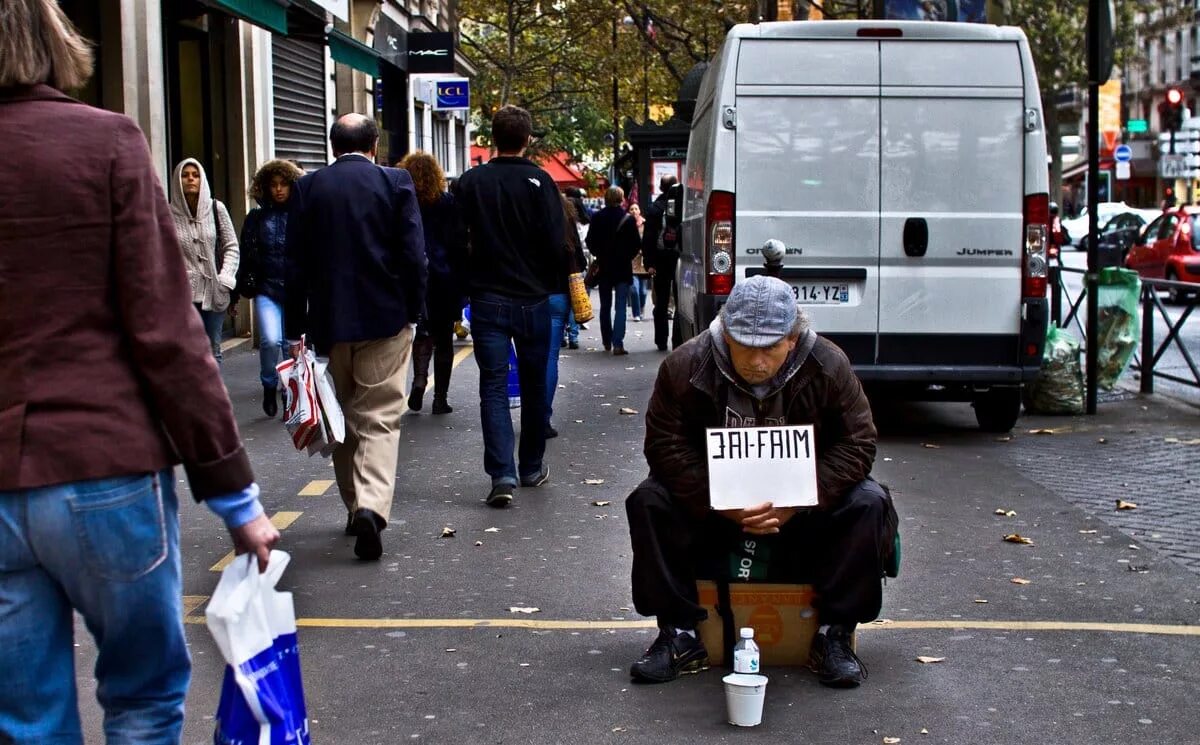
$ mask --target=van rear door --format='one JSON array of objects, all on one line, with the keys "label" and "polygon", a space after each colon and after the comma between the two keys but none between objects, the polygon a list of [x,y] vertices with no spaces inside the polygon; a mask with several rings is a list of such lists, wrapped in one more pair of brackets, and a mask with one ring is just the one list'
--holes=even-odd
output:
[{"label": "van rear door", "polygon": [[785,276],[819,331],[840,345],[856,366],[874,363],[879,314],[880,78],[879,44],[876,40],[743,38],[738,52],[736,86],[736,257],[739,277],[761,271],[760,246],[770,238],[782,240],[788,248]]},{"label": "van rear door", "polygon": [[1023,82],[1020,49],[1016,42],[906,40],[880,42],[882,163],[880,185],[880,298],[878,364],[882,366],[1009,366],[1019,363],[1023,244],[1024,175]]}]

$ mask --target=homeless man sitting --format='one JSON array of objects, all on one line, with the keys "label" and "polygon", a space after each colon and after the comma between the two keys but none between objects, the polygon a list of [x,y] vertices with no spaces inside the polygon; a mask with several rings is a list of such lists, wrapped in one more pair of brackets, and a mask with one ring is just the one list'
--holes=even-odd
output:
[{"label": "homeless man sitting", "polygon": [[[867,676],[851,645],[855,624],[876,619],[882,605],[881,574],[893,507],[883,487],[869,478],[876,450],[876,432],[868,400],[843,351],[811,330],[807,317],[797,308],[792,289],[779,279],[756,275],[736,284],[721,314],[708,329],[669,355],[660,367],[648,410],[644,450],[651,474],[626,500],[633,549],[632,590],[638,613],[657,617],[660,634],[645,654],[630,667],[631,677],[642,682],[665,682],[707,668],[707,652],[695,629],[708,615],[697,599],[696,578],[724,563],[727,576],[730,550],[747,537],[772,535],[771,574],[782,568],[792,582],[798,576],[813,584],[819,629],[812,642],[810,663],[822,683],[836,687],[855,687]],[[814,508],[775,508],[768,493],[755,508],[717,511],[710,507],[707,473],[706,428],[774,426],[812,424],[815,433],[818,506]]]}]

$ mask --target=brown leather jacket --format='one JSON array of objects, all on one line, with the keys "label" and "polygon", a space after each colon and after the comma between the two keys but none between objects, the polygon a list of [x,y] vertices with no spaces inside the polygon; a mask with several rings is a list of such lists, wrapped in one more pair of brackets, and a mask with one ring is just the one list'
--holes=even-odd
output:
[{"label": "brown leather jacket", "polygon": [[0,140],[6,149],[0,160],[0,492],[108,477],[149,473],[182,461],[196,499],[239,493],[254,479],[221,378],[195,308],[172,220],[142,132],[126,117],[85,106],[46,86],[0,90]]},{"label": "brown leather jacket", "polygon": [[[727,426],[731,398],[746,400],[746,396],[729,397],[728,386],[735,385],[718,367],[711,330],[707,330],[674,351],[660,367],[646,417],[647,426],[644,450],[652,476],[665,486],[676,501],[700,518],[709,508],[705,428]],[[877,434],[867,398],[843,351],[831,342],[818,336],[806,358],[788,360],[795,369],[782,385],[766,395],[762,403],[781,395],[785,424],[813,424],[817,449],[817,473],[820,508],[835,507],[849,490],[869,476],[875,457]],[[732,413],[744,420],[756,418],[755,411]]]}]

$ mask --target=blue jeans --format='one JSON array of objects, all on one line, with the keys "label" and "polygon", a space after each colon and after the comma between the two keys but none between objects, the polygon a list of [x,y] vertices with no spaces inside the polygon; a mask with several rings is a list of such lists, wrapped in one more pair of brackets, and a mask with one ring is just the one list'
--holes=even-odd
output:
[{"label": "blue jeans", "polygon": [[514,434],[508,401],[507,382],[510,343],[515,343],[521,394],[521,432],[519,448],[520,477],[532,477],[541,471],[545,448],[546,386],[551,326],[550,300],[522,299],[486,293],[471,299],[471,327],[475,358],[480,371],[481,420],[484,443],[484,466],[494,485],[506,484],[515,486],[518,482],[518,469],[514,462]]},{"label": "blue jeans", "polygon": [[645,305],[649,290],[649,277],[642,277],[638,275],[634,275],[630,287],[629,304],[632,310],[633,317],[639,319],[643,316]]},{"label": "blue jeans", "polygon": [[223,353],[221,348],[225,311],[204,311],[197,303],[196,307],[200,316],[215,359],[220,365],[223,361]]},{"label": "blue jeans", "polygon": [[546,399],[545,422],[549,426],[553,411],[553,404],[558,384],[558,369],[560,349],[564,331],[568,324],[571,313],[571,303],[567,294],[554,294],[549,297],[550,316],[550,328],[547,371],[546,378]]},{"label": "blue jeans", "polygon": [[83,743],[75,686],[73,609],[80,612],[99,649],[96,665],[97,697],[105,712],[104,731],[109,745],[157,745],[180,742],[191,665],[182,620],[178,509],[173,471],[169,468],[156,475],[125,476],[0,493],[0,671],[0,742],[76,745]]},{"label": "blue jeans", "polygon": [[[628,283],[608,284],[601,283],[599,287],[599,291],[601,307],[600,314],[600,322],[602,341],[606,349],[610,347],[622,348],[624,344],[626,321],[626,309],[630,287]],[[614,308],[613,296],[615,292],[615,306]]]},{"label": "blue jeans", "polygon": [[282,306],[270,297],[261,293],[254,298],[254,303],[260,339],[260,381],[265,388],[278,388],[278,374],[275,366],[287,355],[287,342],[283,338],[283,325]]},{"label": "blue jeans", "polygon": [[570,343],[578,343],[580,328],[572,308],[568,299],[568,319],[566,327],[566,334],[567,338]]}]

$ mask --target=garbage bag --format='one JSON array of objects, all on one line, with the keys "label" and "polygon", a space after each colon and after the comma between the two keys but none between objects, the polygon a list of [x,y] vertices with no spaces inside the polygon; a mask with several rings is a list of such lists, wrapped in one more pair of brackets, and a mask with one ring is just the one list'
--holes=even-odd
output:
[{"label": "garbage bag", "polygon": [[207,625],[227,664],[217,710],[214,737],[214,745],[311,745],[303,690],[292,593],[276,591],[275,587],[290,559],[287,553],[273,549],[266,572],[259,574],[256,556],[251,553],[240,556],[225,569],[206,611]]},{"label": "garbage bag", "polygon": [[1084,387],[1082,369],[1080,362],[1080,343],[1064,330],[1052,325],[1047,333],[1041,370],[1033,384],[1028,406],[1035,414],[1081,414],[1084,410]]},{"label": "garbage bag", "polygon": [[1097,355],[1098,361],[1098,385],[1106,390],[1111,390],[1124,371],[1138,345],[1140,336],[1139,309],[1141,294],[1141,282],[1136,272],[1124,268],[1109,267],[1099,271],[1097,295],[1099,311]]}]

